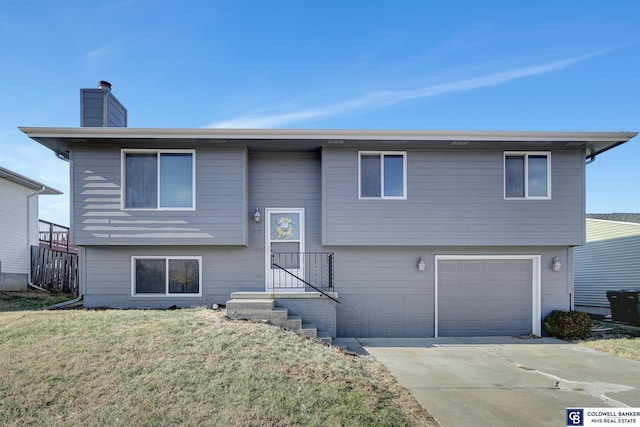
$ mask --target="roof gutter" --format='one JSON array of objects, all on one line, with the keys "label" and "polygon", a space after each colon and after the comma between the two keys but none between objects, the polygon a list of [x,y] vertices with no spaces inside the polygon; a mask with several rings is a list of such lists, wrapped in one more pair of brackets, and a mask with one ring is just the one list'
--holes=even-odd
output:
[{"label": "roof gutter", "polygon": [[636,136],[638,132],[590,132],[562,131],[468,131],[432,130],[295,129],[241,129],[197,128],[139,128],[117,127],[88,127],[72,128],[50,127],[18,127],[27,136],[52,150],[59,159],[68,161],[72,145],[90,142],[116,143],[118,141],[154,143],[159,141],[170,142],[174,141],[221,145],[238,142],[257,146],[268,146],[272,143],[301,142],[316,142],[321,144],[345,146],[346,141],[356,146],[361,142],[413,144],[417,147],[447,148],[451,146],[481,147],[485,144],[493,144],[492,149],[503,148],[510,144],[522,150],[538,143],[545,147],[553,149],[583,149],[587,160],[628,141]]},{"label": "roof gutter", "polygon": [[581,141],[592,141],[625,142],[635,136],[637,132],[597,132],[513,131],[462,131],[440,130],[367,130],[351,129],[345,130],[323,129],[230,129],[208,128],[145,128],[97,127],[71,128],[49,127],[18,127],[21,131],[31,138],[58,138],[62,139],[75,138],[106,138],[155,139],[159,138],[190,139],[215,139],[219,140],[230,139],[291,139],[380,140],[435,140],[454,141],[463,139],[470,141],[537,141],[541,142],[552,141],[562,142]]}]

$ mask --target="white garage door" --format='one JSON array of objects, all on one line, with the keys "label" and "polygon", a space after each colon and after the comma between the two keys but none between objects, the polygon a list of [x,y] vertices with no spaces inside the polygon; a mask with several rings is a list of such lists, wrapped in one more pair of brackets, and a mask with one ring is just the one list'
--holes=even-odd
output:
[{"label": "white garage door", "polygon": [[532,292],[534,284],[533,275],[534,259],[465,259],[437,259],[437,336],[509,336],[532,334],[533,300]]}]

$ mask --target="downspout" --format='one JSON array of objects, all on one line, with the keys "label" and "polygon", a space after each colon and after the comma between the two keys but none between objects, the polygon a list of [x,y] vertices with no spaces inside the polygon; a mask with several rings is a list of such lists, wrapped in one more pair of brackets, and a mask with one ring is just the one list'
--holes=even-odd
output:
[{"label": "downspout", "polygon": [[[569,292],[569,310],[570,312],[574,311],[573,294],[573,292]],[[585,160],[585,165],[588,165],[592,163],[596,160],[596,155],[589,155]],[[574,287],[575,285],[573,280],[570,282],[572,283],[572,287],[571,291],[574,291]],[[571,275],[573,276],[573,269],[572,267]],[[570,254],[571,258],[573,258],[573,254]]]},{"label": "downspout", "polygon": [[76,299],[61,302],[47,307],[48,310],[53,310],[66,307],[75,304],[79,302],[83,299],[83,294],[82,296],[80,289],[80,285],[78,288],[79,294],[79,295]]}]

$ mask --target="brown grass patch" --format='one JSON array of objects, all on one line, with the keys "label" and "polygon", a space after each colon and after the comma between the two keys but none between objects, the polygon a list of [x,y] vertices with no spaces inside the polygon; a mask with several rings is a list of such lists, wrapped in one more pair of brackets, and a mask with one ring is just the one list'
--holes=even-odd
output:
[{"label": "brown grass patch", "polygon": [[634,360],[640,361],[640,328],[632,326],[598,321],[593,321],[594,326],[602,328],[611,328],[612,331],[605,333],[593,333],[588,339],[577,341],[580,345]]},{"label": "brown grass patch", "polygon": [[237,321],[223,321],[220,314],[203,308],[171,311],[113,310],[98,311],[80,310],[0,313],[0,371],[4,379],[0,382],[0,425],[128,425],[415,425],[438,425],[373,358],[348,356],[332,348],[268,325]]}]

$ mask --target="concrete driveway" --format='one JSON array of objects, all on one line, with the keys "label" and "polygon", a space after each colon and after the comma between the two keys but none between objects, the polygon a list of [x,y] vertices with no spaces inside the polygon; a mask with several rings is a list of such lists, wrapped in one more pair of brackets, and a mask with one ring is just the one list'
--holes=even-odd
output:
[{"label": "concrete driveway", "polygon": [[444,426],[565,426],[565,408],[598,407],[640,407],[640,363],[550,338],[524,340],[508,337],[483,337],[479,338],[345,338],[337,339],[335,344],[348,347],[353,351],[370,354],[385,365],[393,376]]}]

